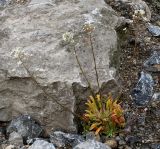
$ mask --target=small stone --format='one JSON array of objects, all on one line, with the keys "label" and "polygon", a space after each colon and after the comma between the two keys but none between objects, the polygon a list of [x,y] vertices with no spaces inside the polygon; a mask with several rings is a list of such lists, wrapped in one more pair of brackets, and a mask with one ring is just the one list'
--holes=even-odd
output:
[{"label": "small stone", "polygon": [[89,131],[86,135],[86,140],[90,140],[88,139],[92,140],[95,140],[100,142],[101,139],[99,135],[95,135],[95,132],[91,131],[90,133]]},{"label": "small stone", "polygon": [[3,132],[3,129],[0,128],[0,144],[4,142],[5,140],[5,136]]},{"label": "small stone", "polygon": [[154,51],[152,55],[144,62],[144,66],[147,71],[156,72],[160,72],[160,52]]},{"label": "small stone", "polygon": [[15,146],[14,145],[10,145],[5,148],[6,149],[15,149]]},{"label": "small stone", "polygon": [[19,149],[28,149],[29,147],[29,145],[24,145],[26,146],[23,146]]},{"label": "small stone", "polygon": [[120,140],[119,143],[119,145],[126,145],[126,142],[124,140]]},{"label": "small stone", "polygon": [[149,43],[151,39],[150,37],[145,37],[144,40],[145,42]]},{"label": "small stone", "polygon": [[132,149],[132,148],[126,145],[125,148],[126,149]]},{"label": "small stone", "polygon": [[7,129],[7,133],[9,134],[15,131],[16,132],[20,135],[22,136],[25,141],[28,139],[44,136],[44,130],[37,121],[30,116],[28,115],[23,115],[21,116],[16,118],[12,120],[10,124]]},{"label": "small stone", "polygon": [[131,132],[131,126],[127,126],[124,130],[125,135],[126,134],[130,134]]},{"label": "small stone", "polygon": [[160,25],[160,21],[158,21],[156,22],[159,27]]},{"label": "small stone", "polygon": [[56,147],[60,148],[63,147],[61,148],[66,148],[66,146],[69,146],[73,148],[73,147],[82,142],[85,141],[83,137],[79,135],[75,134],[73,134],[65,133],[60,131],[56,131],[54,132],[50,135],[50,139],[51,143],[53,143]]},{"label": "small stone", "polygon": [[94,140],[88,140],[86,141],[81,143],[74,147],[73,149],[111,149],[109,146],[100,142],[98,142]]},{"label": "small stone", "polygon": [[155,92],[152,98],[151,105],[151,106],[155,108],[157,107],[160,102],[160,92],[156,93]]},{"label": "small stone", "polygon": [[10,144],[23,145],[23,139],[21,135],[16,132],[12,132],[9,136],[9,140]]},{"label": "small stone", "polygon": [[54,145],[46,141],[42,140],[38,140],[34,142],[28,149],[55,149]]},{"label": "small stone", "polygon": [[120,141],[121,139],[118,135],[115,139],[116,141]]},{"label": "small stone", "polygon": [[160,36],[160,27],[158,26],[153,25],[149,24],[148,27],[149,32],[153,35],[153,36],[158,37]]},{"label": "small stone", "polygon": [[151,149],[160,149],[160,143],[158,144],[153,144],[151,145]]},{"label": "small stone", "polygon": [[136,144],[137,143],[141,142],[141,138],[137,136],[127,136],[126,139],[127,144],[132,145]]},{"label": "small stone", "polygon": [[151,149],[148,144],[142,144],[141,149]]},{"label": "small stone", "polygon": [[116,149],[118,145],[116,140],[114,139],[109,139],[105,141],[105,144],[109,146],[114,149],[115,147]]},{"label": "small stone", "polygon": [[136,86],[133,90],[132,92],[132,96],[134,99],[136,105],[139,106],[144,106],[148,104],[148,103],[152,98],[153,92],[153,88],[154,82],[152,76],[150,74],[143,72],[141,72],[141,75],[138,82]]}]

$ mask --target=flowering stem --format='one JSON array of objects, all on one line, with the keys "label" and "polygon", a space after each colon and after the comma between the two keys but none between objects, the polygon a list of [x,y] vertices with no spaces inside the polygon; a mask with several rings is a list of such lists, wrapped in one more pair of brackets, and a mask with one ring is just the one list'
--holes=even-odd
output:
[{"label": "flowering stem", "polygon": [[93,55],[94,67],[95,70],[97,83],[98,87],[98,91],[100,95],[101,98],[100,90],[100,86],[98,73],[97,68],[96,60],[94,50],[92,39],[91,33],[90,32],[89,36],[91,48],[92,54]]},{"label": "flowering stem", "polygon": [[73,49],[75,54],[76,60],[83,75],[87,83],[91,93],[94,98],[95,96],[94,91],[92,89],[91,84],[87,78],[85,73],[82,67],[77,54],[75,46],[74,47]]}]

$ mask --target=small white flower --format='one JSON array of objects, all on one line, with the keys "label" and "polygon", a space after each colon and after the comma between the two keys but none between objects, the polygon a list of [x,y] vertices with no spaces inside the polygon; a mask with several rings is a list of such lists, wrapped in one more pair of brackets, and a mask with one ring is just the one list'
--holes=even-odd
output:
[{"label": "small white flower", "polygon": [[138,14],[138,10],[135,10],[134,13],[134,15]]},{"label": "small white flower", "polygon": [[145,11],[141,9],[140,10],[136,10],[134,11],[134,15],[138,15],[143,16],[145,15]]},{"label": "small white flower", "polygon": [[23,63],[20,61],[17,62],[18,66],[19,66]]},{"label": "small white flower", "polygon": [[147,17],[143,17],[144,22],[145,21],[148,21]]},{"label": "small white flower", "polygon": [[83,29],[84,32],[93,32],[94,29],[95,31],[95,28],[93,24],[87,23],[89,24],[84,24]]},{"label": "small white flower", "polygon": [[13,49],[11,53],[11,56],[14,56],[14,58],[19,58],[19,57],[21,53],[21,49],[22,48],[18,47],[14,49]]},{"label": "small white flower", "polygon": [[15,72],[16,70],[15,69],[11,69],[11,72]]},{"label": "small white flower", "polygon": [[34,71],[39,72],[45,72],[45,70],[41,68],[36,68],[36,70]]},{"label": "small white flower", "polygon": [[62,37],[65,42],[70,43],[74,43],[74,39],[72,38],[74,37],[73,33],[69,32],[67,32],[63,34]]},{"label": "small white flower", "polygon": [[145,16],[146,12],[142,9],[137,9],[139,10],[135,10],[133,15],[133,19],[136,18],[141,18],[145,21],[149,21],[148,20]]},{"label": "small white flower", "polygon": [[141,16],[145,15],[145,11],[141,9],[140,11],[139,9],[139,13]]},{"label": "small white flower", "polygon": [[[16,59],[20,60],[21,59],[27,60],[28,58],[32,56],[32,54],[30,54],[26,51],[23,51],[25,50],[20,47],[17,47],[13,49],[11,53],[11,56]],[[17,61],[18,65],[21,65],[21,62],[18,61],[18,63]]]},{"label": "small white flower", "polygon": [[126,26],[124,29],[123,27],[123,31],[126,31],[127,30]]}]

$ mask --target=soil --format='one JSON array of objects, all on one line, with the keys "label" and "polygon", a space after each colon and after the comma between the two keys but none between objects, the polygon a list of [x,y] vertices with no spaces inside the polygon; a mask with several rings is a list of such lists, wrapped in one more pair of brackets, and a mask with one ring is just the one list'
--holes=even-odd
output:
[{"label": "soil", "polygon": [[[133,24],[128,25],[117,28],[117,32],[119,37],[119,50],[114,53],[115,58],[112,64],[117,67],[117,77],[121,83],[122,88],[123,90],[123,94],[121,98],[124,104],[123,105],[126,112],[126,118],[127,122],[126,129],[130,128],[130,132],[124,137],[128,144],[133,148],[142,148],[146,149],[148,148],[159,149],[160,147],[160,107],[160,102],[153,107],[153,106],[149,104],[143,107],[139,107],[135,105],[133,98],[131,98],[131,94],[133,89],[136,85],[140,76],[140,72],[145,71],[143,65],[145,61],[149,58],[154,51],[160,51],[160,38],[152,36],[149,32],[144,22],[139,20],[135,20]],[[149,6],[152,13],[152,17],[151,22],[156,26],[160,20],[159,10],[160,2],[155,0],[147,0]],[[154,88],[154,92],[160,92],[160,73],[158,72],[153,73],[149,72],[153,78],[155,83]]]}]

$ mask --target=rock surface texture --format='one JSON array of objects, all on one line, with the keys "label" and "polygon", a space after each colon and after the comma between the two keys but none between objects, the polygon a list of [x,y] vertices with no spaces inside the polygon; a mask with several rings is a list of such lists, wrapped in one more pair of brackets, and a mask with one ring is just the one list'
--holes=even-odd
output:
[{"label": "rock surface texture", "polygon": [[[72,131],[76,131],[76,127],[73,121],[73,115],[54,102],[56,100],[74,112],[76,100],[73,83],[75,83],[82,87],[87,87],[85,80],[77,64],[73,51],[63,44],[62,35],[66,32],[72,32],[77,36],[76,45],[76,49],[82,66],[93,86],[97,87],[89,39],[87,34],[84,34],[82,30],[84,24],[91,23],[94,25],[95,29],[92,34],[92,38],[100,80],[100,83],[104,83],[113,78],[113,75],[115,70],[109,67],[109,54],[111,49],[116,49],[117,43],[117,37],[116,32],[114,29],[118,21],[118,17],[116,17],[114,11],[102,0],[57,0],[33,0],[29,1],[25,0],[23,4],[16,1],[3,1],[0,6],[0,58],[0,121],[8,121],[21,114],[28,114],[36,118],[50,130],[56,128],[60,128]],[[30,76],[20,63],[13,57],[12,50],[18,47],[25,55],[23,58],[24,63],[40,84],[53,98],[46,97],[42,90],[33,82]],[[78,94],[83,94],[83,92]]]}]

